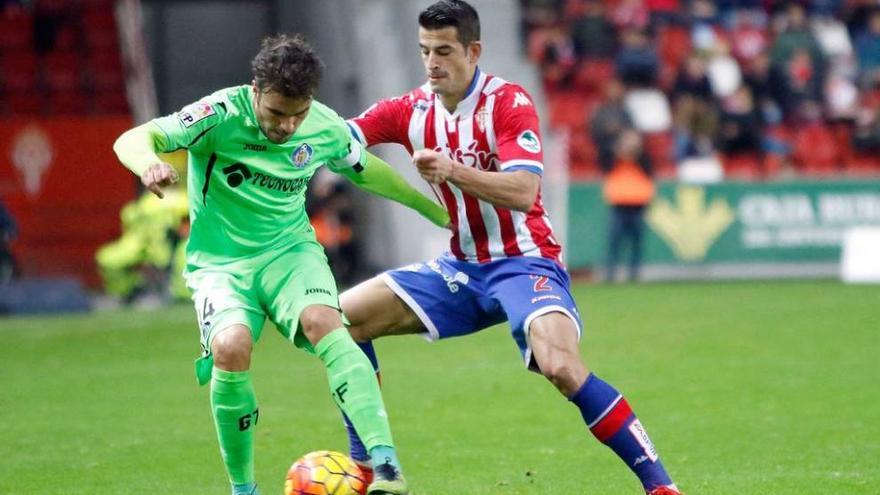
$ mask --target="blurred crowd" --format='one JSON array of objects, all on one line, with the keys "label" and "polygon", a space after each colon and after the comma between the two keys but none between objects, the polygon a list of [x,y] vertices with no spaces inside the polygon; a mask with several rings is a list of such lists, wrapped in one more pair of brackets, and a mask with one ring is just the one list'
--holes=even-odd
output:
[{"label": "blurred crowd", "polygon": [[569,130],[569,152],[574,176],[597,177],[611,166],[617,137],[626,129],[637,130],[643,138],[644,156],[659,177],[708,182],[729,178],[752,179],[798,176],[880,175],[880,3],[876,0],[822,0],[802,1],[736,0],[522,0],[524,47],[530,59],[540,66],[549,105],[551,126]]}]

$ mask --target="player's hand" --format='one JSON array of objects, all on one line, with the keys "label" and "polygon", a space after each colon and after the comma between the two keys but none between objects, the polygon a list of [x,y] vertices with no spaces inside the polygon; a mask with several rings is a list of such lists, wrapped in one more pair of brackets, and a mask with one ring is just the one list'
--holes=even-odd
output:
[{"label": "player's hand", "polygon": [[450,178],[453,172],[454,162],[444,154],[431,150],[425,149],[414,152],[412,160],[423,179],[430,183],[437,184],[441,184]]},{"label": "player's hand", "polygon": [[176,171],[170,164],[164,162],[160,162],[150,166],[141,176],[141,180],[144,186],[153,193],[160,198],[165,198],[161,189],[178,182],[179,177]]}]

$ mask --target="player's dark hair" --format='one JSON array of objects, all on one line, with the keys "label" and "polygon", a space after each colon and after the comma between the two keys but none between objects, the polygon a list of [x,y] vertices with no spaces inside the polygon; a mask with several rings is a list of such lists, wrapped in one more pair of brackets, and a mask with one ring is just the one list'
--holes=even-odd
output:
[{"label": "player's dark hair", "polygon": [[263,38],[261,51],[256,55],[251,64],[253,76],[256,86],[261,91],[275,91],[286,97],[297,98],[310,98],[318,87],[323,71],[323,64],[317,54],[305,39],[300,34],[290,37],[284,34]]},{"label": "player's dark hair", "polygon": [[454,27],[457,29],[457,39],[465,46],[480,39],[480,23],[477,11],[467,2],[459,0],[441,0],[428,7],[420,13],[418,20],[420,26],[425,29],[432,30]]}]

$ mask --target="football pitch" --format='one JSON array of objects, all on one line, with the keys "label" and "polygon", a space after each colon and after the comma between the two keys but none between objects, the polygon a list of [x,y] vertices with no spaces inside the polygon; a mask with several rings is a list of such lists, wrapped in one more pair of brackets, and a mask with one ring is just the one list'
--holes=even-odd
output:
[{"label": "football pitch", "polygon": [[[880,485],[880,286],[847,286],[832,282],[650,284],[638,286],[577,285],[574,290],[586,323],[582,349],[592,369],[623,392],[650,433],[669,471],[686,494],[878,494]],[[208,405],[208,389],[196,386],[192,363],[199,350],[193,311],[185,304],[156,312],[122,311],[79,316],[0,319],[0,494],[228,494]],[[389,338],[376,343],[383,371],[383,389],[401,459],[415,495],[540,494],[638,494],[641,486],[611,451],[594,440],[573,408],[542,377],[525,371],[505,325],[472,336],[428,345],[416,336]],[[261,413],[257,436],[257,477],[264,495],[280,495],[286,469],[296,457],[308,451],[326,449],[347,451],[347,441],[320,363],[267,329],[255,350],[253,372]]]}]

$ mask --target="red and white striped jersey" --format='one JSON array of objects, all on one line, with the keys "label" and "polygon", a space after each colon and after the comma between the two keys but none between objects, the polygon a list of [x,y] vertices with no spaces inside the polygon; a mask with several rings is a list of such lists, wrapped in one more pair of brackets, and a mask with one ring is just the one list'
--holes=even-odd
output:
[{"label": "red and white striped jersey", "polygon": [[[444,153],[461,164],[485,171],[502,173],[518,170],[525,170],[541,175],[543,171],[543,156],[538,118],[530,96],[522,87],[478,70],[466,97],[451,114],[426,84],[400,97],[379,101],[359,116],[348,121],[354,135],[366,146],[384,143],[397,143],[405,146],[410,153],[425,148]],[[548,258],[561,263],[561,247],[554,237],[549,218],[542,203],[540,190],[534,203],[527,213],[496,206],[464,192],[450,182],[431,186],[449,213],[453,227],[449,250],[459,260],[483,263],[514,256],[534,256]]]}]

